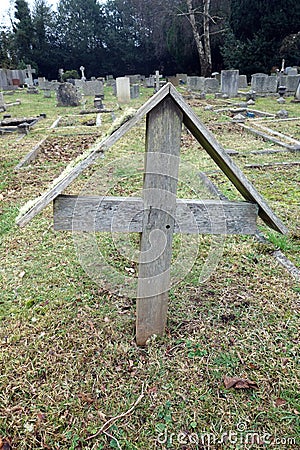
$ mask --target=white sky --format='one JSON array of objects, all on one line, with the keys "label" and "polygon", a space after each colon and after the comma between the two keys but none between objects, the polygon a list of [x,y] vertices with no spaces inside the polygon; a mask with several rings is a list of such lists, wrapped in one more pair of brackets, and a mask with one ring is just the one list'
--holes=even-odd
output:
[{"label": "white sky", "polygon": [[[0,25],[4,24],[6,25],[10,24],[9,15],[11,14],[13,18],[14,14],[14,8],[15,0],[0,0]],[[58,2],[58,0],[47,0],[47,4],[53,8],[54,9],[56,8],[55,7]],[[30,8],[32,9],[34,2],[34,0],[27,0],[28,3]]]}]

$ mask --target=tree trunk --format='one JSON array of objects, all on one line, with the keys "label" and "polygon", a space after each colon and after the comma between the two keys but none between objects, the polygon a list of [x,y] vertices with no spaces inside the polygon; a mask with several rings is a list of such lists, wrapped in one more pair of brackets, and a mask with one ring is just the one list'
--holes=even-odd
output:
[{"label": "tree trunk", "polygon": [[209,13],[210,4],[210,0],[203,0],[204,7],[203,14],[203,36],[204,46],[199,31],[198,32],[195,16],[195,12],[193,8],[192,0],[186,0],[188,11],[190,21],[194,38],[196,43],[200,64],[201,76],[210,76],[212,64],[211,59],[210,34]]}]

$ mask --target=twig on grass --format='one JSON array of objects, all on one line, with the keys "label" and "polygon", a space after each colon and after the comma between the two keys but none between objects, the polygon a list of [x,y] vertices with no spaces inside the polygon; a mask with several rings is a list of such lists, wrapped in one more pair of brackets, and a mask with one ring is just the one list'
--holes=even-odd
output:
[{"label": "twig on grass", "polygon": [[134,403],[128,410],[118,415],[111,418],[106,422],[104,424],[96,433],[86,438],[86,441],[90,440],[98,436],[102,433],[103,433],[109,436],[115,440],[120,448],[119,444],[116,438],[115,438],[107,433],[106,430],[113,424],[118,420],[131,414],[144,397],[144,384],[143,384],[141,393],[137,400]]}]

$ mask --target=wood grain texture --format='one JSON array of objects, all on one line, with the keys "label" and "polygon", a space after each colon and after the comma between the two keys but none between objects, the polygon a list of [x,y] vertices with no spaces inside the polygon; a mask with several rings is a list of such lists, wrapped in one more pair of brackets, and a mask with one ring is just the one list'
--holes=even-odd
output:
[{"label": "wood grain texture", "polygon": [[16,224],[19,226],[24,226],[29,222],[65,189],[87,168],[102,154],[113,145],[136,124],[154,107],[169,94],[169,85],[167,85],[154,96],[149,99],[136,113],[136,114],[113,133],[102,140],[96,141],[90,149],[90,154],[84,159],[79,162],[67,173],[62,178],[39,197],[35,201],[32,207],[16,220]]},{"label": "wood grain texture", "polygon": [[172,252],[172,242],[175,223],[176,200],[178,177],[182,121],[182,113],[172,98],[167,98],[147,114],[145,167],[143,193],[143,200],[145,206],[141,239],[137,296],[136,340],[138,345],[144,346],[151,335],[160,335],[164,333],[167,317],[168,292],[170,287],[170,268]]},{"label": "wood grain texture", "polygon": [[[143,217],[145,210],[147,218],[151,208],[147,208],[142,198],[134,197],[82,197],[59,195],[54,202],[54,229],[64,231],[103,232],[143,232]],[[174,233],[195,234],[228,234],[251,235],[255,234],[258,209],[257,205],[245,202],[237,202],[213,200],[194,200],[176,199]],[[152,215],[156,209],[152,207]]]},{"label": "wood grain texture", "polygon": [[197,140],[212,158],[241,194],[246,200],[252,203],[257,203],[259,207],[259,215],[264,222],[270,227],[283,234],[287,234],[288,230],[279,218],[274,213],[252,184],[245,176],[241,170],[233,161],[212,135],[200,121],[192,109],[185,103],[183,99],[172,85],[170,88],[170,93],[180,106],[184,114],[184,123]]},{"label": "wood grain texture", "polygon": [[30,152],[15,166],[15,170],[19,170],[23,167],[28,165],[37,158],[38,155],[40,151],[41,147],[45,142],[47,140],[48,136],[47,136],[44,138],[36,144]]},{"label": "wood grain texture", "polygon": [[97,141],[91,148],[91,152],[85,159],[81,161],[47,191],[39,197],[29,209],[21,216],[16,220],[17,225],[24,226],[75,180],[79,174],[93,163],[97,159],[99,155],[112,146],[116,142],[148,113],[167,97],[171,97],[182,111],[184,124],[230,180],[246,200],[252,203],[257,203],[259,207],[259,215],[268,226],[284,234],[288,232],[287,228],[275,214],[255,188],[247,179],[243,173],[230,158],[212,135],[200,121],[194,112],[185,102],[182,97],[169,82],[142,106],[132,118],[125,123],[110,136],[101,141]]}]

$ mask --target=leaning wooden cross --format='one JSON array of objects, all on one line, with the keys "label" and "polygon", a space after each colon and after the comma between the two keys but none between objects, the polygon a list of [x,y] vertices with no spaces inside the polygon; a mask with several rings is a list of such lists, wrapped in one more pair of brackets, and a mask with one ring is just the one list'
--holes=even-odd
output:
[{"label": "leaning wooden cross", "polygon": [[[113,133],[93,146],[89,154],[72,168],[64,173],[50,189],[41,196],[22,214],[17,219],[17,224],[22,226],[27,223],[49,203],[54,200],[54,226],[56,230],[97,231],[141,232],[141,247],[139,265],[137,297],[136,339],[138,345],[145,345],[148,338],[153,335],[163,335],[167,317],[168,292],[170,287],[170,270],[173,233],[203,233],[224,234],[224,220],[225,216],[226,234],[255,234],[257,214],[270,227],[285,234],[287,230],[264,200],[206,128],[172,85],[168,83],[139,109],[136,114]],[[92,197],[81,197],[60,195],[65,188],[86,168],[145,116],[147,114],[146,137],[146,150],[143,198]],[[182,124],[184,124],[243,196],[247,202],[233,202],[180,200],[176,198]],[[120,217],[113,213],[122,205]]]}]

